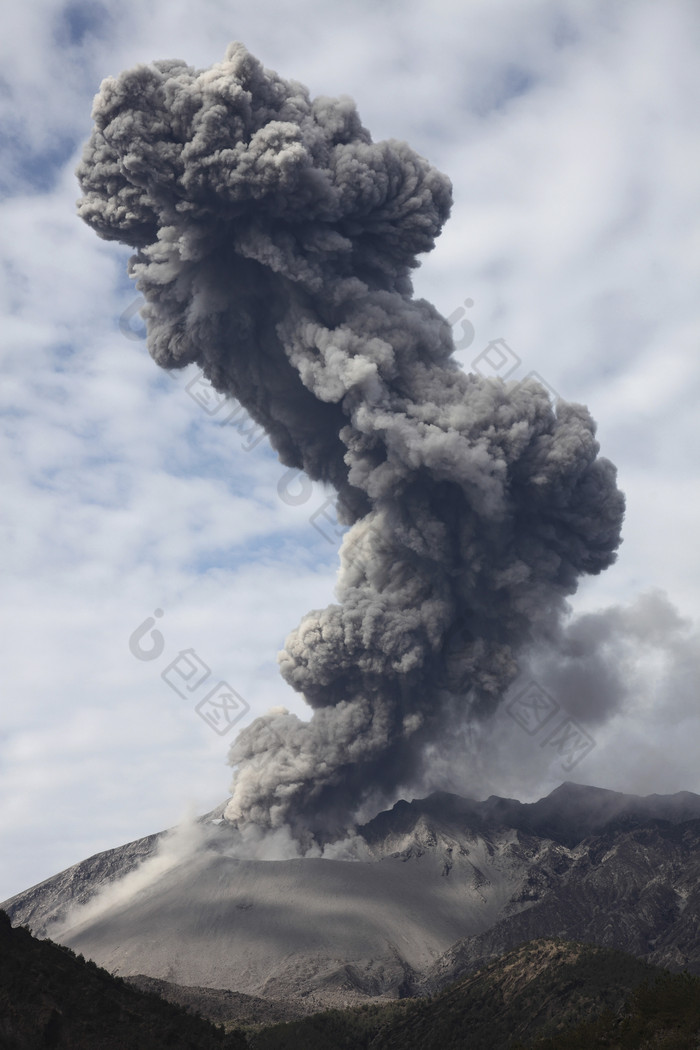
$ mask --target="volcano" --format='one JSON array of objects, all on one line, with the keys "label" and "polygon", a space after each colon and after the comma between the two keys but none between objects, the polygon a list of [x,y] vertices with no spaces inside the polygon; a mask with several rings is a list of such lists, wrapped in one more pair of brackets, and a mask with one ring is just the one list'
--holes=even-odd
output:
[{"label": "volcano", "polygon": [[343,856],[301,856],[284,859],[244,858],[233,826],[222,816],[226,803],[187,830],[157,834],[89,858],[9,900],[2,906],[15,922],[65,944],[121,976],[141,974],[179,984],[226,989],[271,999],[300,1000],[318,1007],[431,992],[524,941],[549,935],[622,949],[657,965],[700,972],[700,796],[688,792],[640,797],[567,782],[534,804],[494,796],[480,802],[445,793],[398,803],[363,826]]}]

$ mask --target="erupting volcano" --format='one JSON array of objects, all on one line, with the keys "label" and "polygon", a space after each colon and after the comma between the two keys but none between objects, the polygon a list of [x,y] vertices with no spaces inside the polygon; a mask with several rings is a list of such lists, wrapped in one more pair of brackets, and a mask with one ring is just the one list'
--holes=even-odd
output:
[{"label": "erupting volcano", "polygon": [[80,215],[99,235],[134,247],[129,270],[144,297],[149,353],[166,370],[197,363],[216,389],[238,400],[265,429],[280,461],[336,488],[339,518],[351,527],[341,546],[336,605],[310,612],[289,636],[279,659],[282,675],[314,710],[308,722],[279,708],[252,722],[235,740],[230,756],[236,772],[226,818],[267,828],[288,825],[296,835],[334,833],[349,826],[362,804],[387,799],[419,777],[427,747],[495,709],[514,677],[520,652],[555,635],[579,578],[613,564],[625,505],[612,463],[598,456],[594,422],[583,405],[550,401],[547,391],[534,381],[516,384],[465,373],[454,359],[450,326],[430,303],[413,297],[410,275],[418,254],[431,250],[451,208],[449,180],[401,141],[373,142],[350,99],[311,98],[303,86],[266,70],[239,44],[232,44],[222,62],[202,71],[175,60],[150,63],[105,80],[93,107],[95,126],[80,166]]}]

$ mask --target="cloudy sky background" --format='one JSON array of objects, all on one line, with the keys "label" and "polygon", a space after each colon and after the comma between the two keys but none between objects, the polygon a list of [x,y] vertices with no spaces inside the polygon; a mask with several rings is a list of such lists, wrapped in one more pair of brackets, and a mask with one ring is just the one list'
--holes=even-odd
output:
[{"label": "cloudy sky background", "polygon": [[[173,824],[189,809],[202,813],[225,799],[232,774],[225,762],[228,742],[193,711],[196,698],[181,698],[160,676],[182,650],[190,650],[250,705],[241,726],[274,704],[307,710],[277,674],[276,653],[306,610],[332,601],[338,547],[327,492],[286,475],[266,443],[237,430],[205,395],[192,368],[171,379],[148,356],[137,316],[122,317],[137,298],[125,274],[128,251],[100,240],[75,217],[77,159],[91,126],[90,104],[102,78],[139,62],[174,56],[203,67],[221,59],[228,41],[239,39],[267,66],[306,84],[314,95],[351,94],[374,138],[403,138],[453,179],[455,204],[444,234],[415,277],[415,289],[451,318],[462,364],[490,368],[482,353],[492,339],[506,339],[513,380],[535,371],[563,398],[588,404],[629,501],[623,545],[617,566],[585,583],[572,605],[579,614],[619,606],[608,620],[622,634],[608,654],[627,682],[616,715],[603,722],[571,710],[595,741],[593,749],[568,773],[543,731],[529,733],[503,710],[471,751],[435,757],[432,787],[535,799],[566,778],[641,793],[700,789],[698,478],[700,366],[700,267],[699,8],[690,2],[489,2],[327,3],[224,0],[80,3],[35,0],[11,14],[0,44],[1,182],[3,563],[0,900],[95,852]],[[130,651],[129,638],[157,608],[164,647],[156,659],[140,661]],[[577,705],[557,694],[561,714]]]}]

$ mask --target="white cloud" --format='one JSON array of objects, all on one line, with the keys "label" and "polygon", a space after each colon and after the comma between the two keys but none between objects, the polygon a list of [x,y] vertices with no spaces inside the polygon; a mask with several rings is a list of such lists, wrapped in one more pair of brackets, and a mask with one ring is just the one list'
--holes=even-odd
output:
[{"label": "white cloud", "polygon": [[[456,206],[440,242],[416,276],[416,289],[449,315],[471,296],[475,341],[459,354],[467,366],[490,339],[504,337],[523,361],[515,379],[534,368],[566,398],[589,403],[630,502],[619,565],[581,588],[580,609],[630,601],[651,587],[662,587],[686,615],[698,609],[700,566],[695,553],[700,517],[696,480],[699,246],[697,9],[692,3],[450,3],[328,5],[267,0],[255,5],[179,2],[74,5],[45,0],[14,10],[2,42],[5,201],[0,207],[3,382],[3,619],[2,898],[94,851],[174,823],[188,801],[203,810],[224,798],[228,783],[225,743],[161,680],[162,663],[138,662],[127,649],[130,632],[159,606],[169,655],[189,646],[248,701],[252,715],[275,703],[305,709],[276,674],[275,652],[306,610],[330,601],[336,562],[334,546],[308,522],[325,497],[319,489],[296,508],[277,498],[281,469],[264,444],[246,453],[234,428],[217,425],[186,393],[186,378],[159,374],[140,342],[121,335],[117,319],[134,298],[124,274],[127,253],[94,237],[73,215],[78,190],[72,172],[90,124],[91,98],[102,77],[139,61],[175,55],[202,66],[220,58],[230,38],[240,38],[266,65],[307,83],[313,94],[350,93],[374,136],[404,138],[452,177]],[[606,727],[576,777],[628,790],[694,788],[698,728],[691,709],[667,718],[675,699],[661,694]],[[470,758],[469,791],[536,795],[566,774],[510,722],[491,750],[520,755],[517,767]]]}]

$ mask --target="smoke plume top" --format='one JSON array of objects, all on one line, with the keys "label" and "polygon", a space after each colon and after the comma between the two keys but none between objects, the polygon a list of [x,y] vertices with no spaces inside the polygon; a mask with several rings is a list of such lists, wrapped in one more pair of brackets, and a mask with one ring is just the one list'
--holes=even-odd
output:
[{"label": "smoke plume top", "polygon": [[311,98],[303,86],[266,70],[239,44],[232,44],[222,62],[202,71],[175,60],[142,65],[103,82],[93,110],[95,126],[77,173],[83,193],[78,213],[99,235],[134,247],[129,269],[144,297],[149,352],[167,370],[196,362],[216,389],[238,399],[267,432],[280,461],[336,488],[339,518],[351,527],[341,546],[336,605],[310,612],[288,638],[279,659],[282,675],[314,710],[308,722],[276,708],[241,731],[229,756],[236,769],[227,817],[243,824],[337,833],[368,799],[382,800],[420,775],[423,754],[456,725],[491,713],[514,676],[520,650],[553,634],[582,573],[599,573],[614,561],[624,508],[612,464],[599,456],[594,423],[584,406],[551,401],[536,381],[517,385],[464,373],[454,360],[450,326],[427,301],[413,298],[410,274],[419,254],[430,250],[451,210],[450,181],[401,141],[373,142],[350,99]]}]

